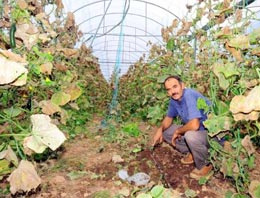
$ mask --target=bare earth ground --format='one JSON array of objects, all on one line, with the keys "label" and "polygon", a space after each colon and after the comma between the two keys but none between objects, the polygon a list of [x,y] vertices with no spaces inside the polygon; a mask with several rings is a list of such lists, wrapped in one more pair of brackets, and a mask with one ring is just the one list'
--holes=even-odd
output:
[{"label": "bare earth ground", "polygon": [[[141,152],[133,153],[132,150],[137,146],[141,137],[128,140],[120,145],[118,144],[104,142],[97,127],[100,123],[100,120],[95,120],[87,130],[94,135],[80,136],[67,142],[64,146],[65,148],[61,155],[58,159],[49,160],[42,163],[38,163],[37,169],[42,179],[42,186],[36,193],[24,197],[43,198],[56,198],[60,197],[71,198],[79,198],[84,197],[95,198],[107,198],[119,195],[118,197],[136,197],[139,192],[146,191],[154,185],[162,184],[178,191],[185,197],[184,192],[188,189],[192,189],[197,193],[197,197],[209,198],[220,197],[225,197],[225,192],[228,190],[234,191],[230,183],[224,179],[220,173],[215,173],[208,183],[204,185],[199,185],[197,181],[189,178],[190,171],[194,168],[193,165],[184,165],[180,164],[181,155],[170,146],[166,144],[163,144],[152,151],[144,144]],[[149,175],[151,179],[148,185],[136,187],[134,185],[120,179],[116,173],[121,169],[126,169],[129,175],[139,172],[144,172]],[[147,128],[147,124],[143,123],[139,127],[144,133],[152,135],[156,128]],[[260,177],[260,172],[259,168],[252,172],[251,178],[256,179]],[[111,159],[116,155],[120,155],[123,160],[121,163]],[[258,151],[256,159],[256,164],[260,164],[260,154]]]}]

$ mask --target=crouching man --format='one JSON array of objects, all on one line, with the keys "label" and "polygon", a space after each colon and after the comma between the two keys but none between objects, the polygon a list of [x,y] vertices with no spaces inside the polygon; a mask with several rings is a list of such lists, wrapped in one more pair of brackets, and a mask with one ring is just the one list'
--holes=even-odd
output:
[{"label": "crouching man", "polygon": [[[185,88],[184,84],[179,76],[170,76],[164,80],[164,84],[165,88],[170,98],[171,96],[167,114],[158,130],[156,132],[153,138],[153,145],[160,143],[164,140],[169,143],[173,145],[176,149],[182,153],[186,154],[186,156],[180,160],[182,164],[191,164],[195,163],[195,169],[190,173],[190,177],[195,179],[199,179],[202,177],[206,177],[210,175],[212,171],[212,165],[210,164],[208,159],[209,155],[208,151],[209,145],[207,138],[207,130],[204,128],[203,123],[207,118],[207,116],[203,111],[197,108],[197,100],[200,98],[204,99],[209,106],[211,102],[205,97],[201,94],[193,89]],[[176,125],[173,123],[173,117],[179,116],[183,124],[184,125]]]}]

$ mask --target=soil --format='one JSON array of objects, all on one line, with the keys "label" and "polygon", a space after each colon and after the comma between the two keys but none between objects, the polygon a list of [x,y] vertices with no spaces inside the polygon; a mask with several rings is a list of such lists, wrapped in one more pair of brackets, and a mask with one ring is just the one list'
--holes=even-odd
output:
[{"label": "soil", "polygon": [[[195,165],[184,165],[180,163],[180,159],[184,156],[165,143],[151,150],[144,144],[139,144],[141,137],[122,140],[121,144],[104,142],[99,128],[95,127],[98,121],[94,121],[88,129],[92,135],[81,135],[72,140],[67,141],[64,146],[65,148],[57,159],[48,160],[37,164],[37,170],[42,180],[41,186],[36,192],[25,195],[25,197],[38,198],[55,198],[59,197],[72,198],[79,198],[83,197],[96,198],[102,197],[107,198],[122,194],[117,197],[135,197],[140,192],[148,191],[153,185],[161,184],[168,188],[172,188],[180,193],[184,197],[185,190],[191,189],[197,193],[197,197],[206,198],[225,197],[225,194],[228,190],[235,191],[230,182],[224,179],[220,173],[215,173],[206,184],[201,185],[195,180],[190,178],[189,175]],[[150,182],[145,186],[136,186],[120,179],[117,174],[120,169],[126,169],[130,176],[138,172],[144,172],[150,176]],[[152,135],[151,131],[155,131],[155,127],[149,128],[147,124],[143,123],[139,126],[144,134]],[[137,145],[142,146],[142,151],[135,153],[132,151]],[[252,172],[252,178],[259,178],[259,169]],[[113,160],[115,155],[119,155],[122,159],[118,161]],[[260,153],[258,152],[257,160],[260,161]]]}]

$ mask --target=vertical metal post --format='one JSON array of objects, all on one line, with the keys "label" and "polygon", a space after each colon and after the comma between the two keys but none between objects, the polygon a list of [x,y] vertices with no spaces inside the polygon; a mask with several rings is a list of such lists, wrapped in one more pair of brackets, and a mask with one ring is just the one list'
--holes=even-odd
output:
[{"label": "vertical metal post", "polygon": [[147,3],[145,3],[145,35],[147,35]]}]

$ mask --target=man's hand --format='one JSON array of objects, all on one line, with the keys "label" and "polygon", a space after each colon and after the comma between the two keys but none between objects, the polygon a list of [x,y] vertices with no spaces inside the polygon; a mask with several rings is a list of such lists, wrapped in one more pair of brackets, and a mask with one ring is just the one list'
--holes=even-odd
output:
[{"label": "man's hand", "polygon": [[176,140],[180,138],[181,138],[181,136],[178,131],[177,129],[174,133],[174,134],[172,138],[172,144],[175,148],[176,146]]},{"label": "man's hand", "polygon": [[161,143],[163,141],[162,130],[159,129],[155,134],[153,138],[152,146],[154,146],[158,143]]}]

